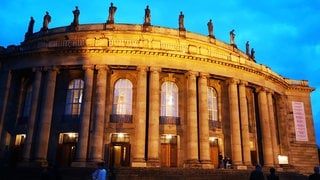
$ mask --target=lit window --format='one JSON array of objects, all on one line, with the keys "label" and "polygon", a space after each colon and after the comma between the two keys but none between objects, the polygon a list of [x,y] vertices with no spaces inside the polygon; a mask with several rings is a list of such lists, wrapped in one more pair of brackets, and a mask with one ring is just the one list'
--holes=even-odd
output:
[{"label": "lit window", "polygon": [[131,115],[132,113],[132,90],[133,86],[130,80],[126,79],[120,79],[116,81],[114,90],[113,101],[113,105],[112,110],[113,114],[122,115]]},{"label": "lit window", "polygon": [[16,137],[15,144],[16,146],[21,145],[23,145],[25,140],[26,134],[17,134]]},{"label": "lit window", "polygon": [[67,92],[66,104],[65,113],[67,115],[80,115],[81,105],[83,96],[84,82],[83,80],[79,79],[73,79],[69,84]]},{"label": "lit window", "polygon": [[217,94],[214,88],[210,87],[208,87],[208,106],[209,116],[209,120],[214,121],[218,121],[218,116],[217,99]]},{"label": "lit window", "polygon": [[161,87],[161,116],[165,116],[178,117],[178,89],[177,85],[173,82],[164,82]]}]

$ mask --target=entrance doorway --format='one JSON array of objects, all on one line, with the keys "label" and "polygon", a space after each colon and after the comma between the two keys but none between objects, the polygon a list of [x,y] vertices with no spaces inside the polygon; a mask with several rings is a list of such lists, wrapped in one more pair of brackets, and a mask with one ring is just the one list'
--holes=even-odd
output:
[{"label": "entrance doorway", "polygon": [[131,152],[130,138],[129,134],[119,133],[115,133],[117,134],[112,134],[111,139],[111,143],[109,149],[110,155],[109,159],[111,168],[112,167],[126,167],[130,166],[130,150]]},{"label": "entrance doorway", "polygon": [[219,166],[219,151],[218,138],[212,138],[214,137],[210,138],[210,158],[215,168],[218,168]]},{"label": "entrance doorway", "polygon": [[161,150],[160,163],[161,167],[177,167],[177,159],[178,161],[177,154],[178,149],[177,146],[177,136],[167,135],[162,135],[161,138]]},{"label": "entrance doorway", "polygon": [[61,166],[70,166],[72,161],[74,160],[76,149],[76,144],[78,140],[78,133],[60,133],[59,138],[59,144],[58,146],[56,159],[57,163]]}]

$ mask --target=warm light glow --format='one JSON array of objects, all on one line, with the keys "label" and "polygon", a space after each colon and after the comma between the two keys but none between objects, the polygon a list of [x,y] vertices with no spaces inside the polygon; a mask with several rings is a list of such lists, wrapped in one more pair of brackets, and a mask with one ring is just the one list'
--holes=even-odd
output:
[{"label": "warm light glow", "polygon": [[209,139],[210,141],[214,141],[219,138],[216,137],[210,137]]},{"label": "warm light glow", "polygon": [[65,133],[71,138],[75,138],[76,137],[76,133]]},{"label": "warm light glow", "polygon": [[123,138],[124,136],[124,134],[122,133],[118,133],[118,138]]},{"label": "warm light glow", "polygon": [[288,161],[288,156],[282,155],[278,155],[278,158],[279,164],[289,164]]},{"label": "warm light glow", "polygon": [[166,139],[171,139],[172,137],[172,135],[171,134],[167,134],[166,137]]}]

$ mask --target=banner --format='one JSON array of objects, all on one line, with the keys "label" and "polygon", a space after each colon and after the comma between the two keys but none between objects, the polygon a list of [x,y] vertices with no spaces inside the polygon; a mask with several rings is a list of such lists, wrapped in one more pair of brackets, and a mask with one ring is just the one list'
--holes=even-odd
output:
[{"label": "banner", "polygon": [[308,141],[308,137],[306,124],[305,115],[304,106],[303,102],[294,102],[294,101],[292,102],[293,114],[295,127],[296,141]]}]

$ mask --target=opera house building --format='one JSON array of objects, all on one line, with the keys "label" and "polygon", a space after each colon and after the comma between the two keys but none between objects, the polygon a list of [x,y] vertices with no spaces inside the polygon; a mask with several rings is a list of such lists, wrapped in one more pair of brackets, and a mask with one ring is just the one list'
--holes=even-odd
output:
[{"label": "opera house building", "polygon": [[152,24],[146,7],[145,21],[140,24],[129,24],[115,23],[111,14],[106,22],[94,24],[80,24],[76,18],[70,25],[59,27],[48,27],[49,21],[44,18],[43,27],[37,32],[33,32],[32,18],[24,40],[20,45],[12,45],[0,48],[0,162],[14,161],[18,164],[38,164],[43,167],[50,163],[73,167],[88,167],[97,162],[105,162],[111,167],[160,167],[197,168],[220,168],[222,162],[229,161],[226,168],[241,169],[252,169],[257,163],[267,167],[275,167],[281,171],[312,172],[314,166],[319,164],[311,104],[310,95],[314,89],[308,85],[308,81],[284,78],[263,64],[258,64],[254,56],[254,50],[243,52],[237,46],[234,39],[234,31],[230,31],[230,42],[219,41],[213,34],[211,19],[208,23],[208,36],[187,31],[183,24],[182,12],[176,28],[159,27]]}]

